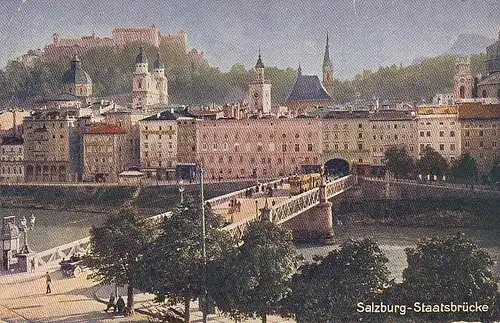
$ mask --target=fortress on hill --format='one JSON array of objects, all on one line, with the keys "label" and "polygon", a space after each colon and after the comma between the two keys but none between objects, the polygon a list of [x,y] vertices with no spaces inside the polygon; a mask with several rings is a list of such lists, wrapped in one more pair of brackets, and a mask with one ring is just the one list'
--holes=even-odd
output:
[{"label": "fortress on hill", "polygon": [[205,60],[203,52],[196,49],[188,50],[187,33],[181,29],[177,34],[162,34],[154,24],[148,27],[113,28],[111,37],[105,36],[98,36],[94,33],[77,38],[61,38],[57,32],[52,35],[52,43],[47,45],[41,50],[29,50],[26,54],[22,55],[21,60],[25,65],[30,65],[35,60],[42,57],[73,57],[75,54],[80,55],[90,49],[107,46],[120,47],[132,42],[136,42],[157,47],[164,45],[172,45],[201,60]]}]

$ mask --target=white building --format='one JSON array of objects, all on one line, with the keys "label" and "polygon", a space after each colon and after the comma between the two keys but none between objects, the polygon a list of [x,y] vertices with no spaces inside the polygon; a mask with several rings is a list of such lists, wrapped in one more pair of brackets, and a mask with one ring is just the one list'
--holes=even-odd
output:
[{"label": "white building", "polygon": [[271,84],[265,80],[264,75],[264,70],[265,68],[263,62],[262,63],[260,52],[259,54],[258,60],[255,66],[256,79],[249,84],[249,100],[248,98],[250,112],[254,113],[263,114],[270,114],[271,110]]},{"label": "white building", "polygon": [[153,73],[149,71],[147,58],[140,46],[139,53],[136,58],[136,68],[133,77],[132,100],[132,105],[134,109],[146,109],[152,106],[162,104],[168,104],[168,81],[165,75],[165,71],[163,63],[160,62],[160,58],[158,53],[154,63],[153,64]]}]

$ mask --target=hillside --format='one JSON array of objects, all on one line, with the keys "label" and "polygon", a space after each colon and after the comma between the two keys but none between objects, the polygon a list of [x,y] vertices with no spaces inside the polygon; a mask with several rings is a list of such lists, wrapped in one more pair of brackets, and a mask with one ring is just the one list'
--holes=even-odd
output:
[{"label": "hillside", "polygon": [[[364,71],[356,75],[353,80],[335,81],[336,90],[333,96],[337,103],[343,103],[358,99],[370,100],[374,98],[419,102],[428,101],[437,93],[447,92],[452,89],[456,55],[447,54],[433,58],[422,59],[420,63],[407,66],[389,66],[381,67],[376,71]],[[162,45],[159,50],[161,55],[165,60],[171,103],[194,105],[220,104],[244,99],[248,90],[248,82],[253,79],[252,71],[237,63],[228,72],[223,73],[217,68],[195,59],[178,48]],[[16,61],[10,61],[4,70],[0,70],[0,107],[21,106],[29,106],[29,102],[61,92],[61,77],[64,71],[68,69],[69,59],[39,61],[29,69]],[[95,96],[117,98],[119,103],[130,102],[131,81],[138,44],[130,44],[122,48],[107,47],[90,50],[81,57],[83,67],[93,79]],[[273,67],[266,67],[266,79],[272,83],[272,103],[277,104],[287,96],[295,80],[296,71],[290,68],[280,69]],[[476,54],[471,56],[471,67],[473,74],[484,73],[485,54]],[[145,50],[151,62],[156,53],[156,48],[146,47]]]}]

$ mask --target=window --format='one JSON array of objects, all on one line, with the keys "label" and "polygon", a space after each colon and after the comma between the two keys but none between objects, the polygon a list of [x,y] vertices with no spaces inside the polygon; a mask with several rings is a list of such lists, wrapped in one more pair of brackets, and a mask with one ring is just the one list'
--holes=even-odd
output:
[{"label": "window", "polygon": [[455,150],[455,144],[450,144],[450,150],[453,151]]},{"label": "window", "polygon": [[424,137],[424,131],[420,131],[420,137]]},{"label": "window", "polygon": [[299,144],[295,144],[295,149],[294,147],[295,152],[299,152],[300,148],[300,145]]},{"label": "window", "polygon": [[363,145],[360,143],[358,143],[358,150],[361,150],[359,151],[363,150]]},{"label": "window", "polygon": [[440,151],[444,151],[445,149],[445,145],[444,144],[440,144],[439,147]]},{"label": "window", "polygon": [[237,143],[236,142],[234,149],[235,152],[238,152],[239,150],[239,146],[241,146]]},{"label": "window", "polygon": [[287,145],[286,144],[282,144],[282,152],[286,152],[287,150]]},{"label": "window", "polygon": [[479,130],[478,136],[479,135],[481,137],[482,137],[484,133],[483,134],[483,130]]},{"label": "window", "polygon": [[313,151],[313,145],[312,144],[308,144],[308,151]]},{"label": "window", "polygon": [[263,164],[267,163],[266,162],[266,158],[261,158],[262,165]]},{"label": "window", "polygon": [[243,160],[243,156],[240,156],[239,158],[239,162],[242,163],[244,159]]},{"label": "window", "polygon": [[497,145],[496,141],[493,141],[492,143],[492,147],[496,147]]},{"label": "window", "polygon": [[444,131],[439,131],[439,135],[440,137],[444,137]]},{"label": "window", "polygon": [[338,144],[335,144],[334,147],[335,150],[339,150],[339,148]]},{"label": "window", "polygon": [[362,128],[364,126],[362,124],[358,124],[358,128]]},{"label": "window", "polygon": [[427,131],[426,134],[427,137],[430,137],[431,136],[431,132],[429,131]]},{"label": "window", "polygon": [[281,164],[282,163],[282,159],[280,158],[277,159],[278,164]]},{"label": "window", "polygon": [[465,137],[469,137],[470,135],[470,131],[466,130],[468,131],[465,131]]},{"label": "window", "polygon": [[262,145],[260,142],[257,146],[257,152],[262,152]]},{"label": "window", "polygon": [[362,139],[363,138],[363,134],[362,133],[358,133],[358,139]]},{"label": "window", "polygon": [[398,140],[398,135],[396,135],[398,134],[394,135],[394,139],[397,140]]},{"label": "window", "polygon": [[338,140],[338,133],[334,133],[334,139],[337,140]]},{"label": "window", "polygon": [[455,137],[455,132],[454,131],[450,131],[450,137]]},{"label": "window", "polygon": [[409,149],[410,152],[413,152],[414,151],[414,147],[412,146],[410,146]]},{"label": "window", "polygon": [[469,146],[469,141],[465,141],[464,146],[468,148]]},{"label": "window", "polygon": [[162,136],[160,135],[158,135],[158,139],[161,140],[162,138]]},{"label": "window", "polygon": [[344,150],[348,150],[349,148],[347,143],[345,143],[344,146]]},{"label": "window", "polygon": [[453,157],[450,157],[450,161],[453,162],[455,161],[455,157],[451,156]]},{"label": "window", "polygon": [[420,144],[420,151],[423,151],[425,147],[425,145],[424,144]]},{"label": "window", "polygon": [[295,164],[295,159],[293,156],[291,159],[291,163]]},{"label": "window", "polygon": [[299,134],[297,132],[295,135],[295,138],[299,138]]},{"label": "window", "polygon": [[226,142],[224,143],[223,144],[223,148],[222,146],[223,151],[227,151],[228,149],[228,143]]},{"label": "window", "polygon": [[484,142],[482,141],[479,142],[479,147],[482,148],[484,147]]},{"label": "window", "polygon": [[228,156],[228,163],[232,163],[233,158],[231,157],[233,156]]},{"label": "window", "polygon": [[223,163],[223,156],[219,156],[218,161],[219,163]]},{"label": "window", "polygon": [[255,159],[256,158],[252,157],[251,156],[250,161],[252,164],[255,163]]},{"label": "window", "polygon": [[212,148],[213,150],[217,150],[218,146],[217,143],[213,143],[213,147]]},{"label": "window", "polygon": [[377,136],[375,135],[373,135],[373,139],[376,140]]}]

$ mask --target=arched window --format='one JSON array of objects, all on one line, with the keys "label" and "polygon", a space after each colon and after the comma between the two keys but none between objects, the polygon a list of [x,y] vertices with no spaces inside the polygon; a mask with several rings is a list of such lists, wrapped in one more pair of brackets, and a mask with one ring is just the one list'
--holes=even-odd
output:
[{"label": "arched window", "polygon": [[138,88],[141,89],[142,87],[142,82],[139,80],[137,84],[138,84]]},{"label": "arched window", "polygon": [[485,90],[482,91],[482,96],[483,98],[487,98],[487,91]]},{"label": "arched window", "polygon": [[461,99],[465,98],[465,90],[464,86],[460,86],[459,92],[460,98],[463,98]]},{"label": "arched window", "polygon": [[500,99],[500,88],[497,92],[497,98]]}]

